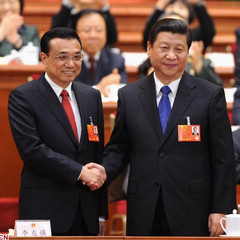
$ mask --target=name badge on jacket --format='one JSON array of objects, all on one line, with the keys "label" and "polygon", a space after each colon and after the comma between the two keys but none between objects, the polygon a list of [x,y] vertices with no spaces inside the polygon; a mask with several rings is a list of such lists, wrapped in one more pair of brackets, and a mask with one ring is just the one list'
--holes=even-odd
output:
[{"label": "name badge on jacket", "polygon": [[190,122],[190,117],[187,117],[187,125],[178,125],[178,141],[181,142],[200,142],[201,140],[201,136],[200,125],[191,125]]},{"label": "name badge on jacket", "polygon": [[88,137],[89,141],[95,142],[99,142],[99,138],[98,129],[97,125],[94,125],[93,122],[92,117],[88,117],[90,118],[90,124],[87,124]]}]

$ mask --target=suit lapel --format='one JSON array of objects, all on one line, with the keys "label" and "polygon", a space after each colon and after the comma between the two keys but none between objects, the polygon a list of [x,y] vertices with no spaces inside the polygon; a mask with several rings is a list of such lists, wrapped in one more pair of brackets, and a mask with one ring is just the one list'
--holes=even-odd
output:
[{"label": "suit lapel", "polygon": [[81,137],[79,147],[82,145],[86,135],[87,135],[87,124],[89,124],[90,120],[89,118],[87,104],[86,105],[87,101],[88,103],[86,93],[81,87],[81,85],[75,82],[73,82],[73,86],[72,84],[73,89],[77,102],[80,116],[81,120],[81,128],[82,132],[81,133]]},{"label": "suit lapel", "polygon": [[162,136],[162,134],[159,117],[157,108],[156,97],[155,83],[154,82],[153,74],[152,74],[148,76],[142,81],[142,82],[140,86],[139,95],[140,101],[142,105],[147,117],[151,124],[159,139],[161,140]]},{"label": "suit lapel", "polygon": [[193,99],[196,93],[196,84],[192,76],[185,72],[180,82],[175,100],[172,109],[168,122],[167,127],[165,133],[163,137],[163,141],[167,139],[171,132],[177,125],[178,122],[186,110]]},{"label": "suit lapel", "polygon": [[38,94],[40,99],[52,113],[56,118],[56,119],[62,126],[66,131],[66,133],[72,140],[76,145],[77,143],[77,142],[73,131],[69,121],[59,100],[55,93],[44,77],[44,75],[41,75],[39,79],[39,87],[37,91],[37,95]]}]

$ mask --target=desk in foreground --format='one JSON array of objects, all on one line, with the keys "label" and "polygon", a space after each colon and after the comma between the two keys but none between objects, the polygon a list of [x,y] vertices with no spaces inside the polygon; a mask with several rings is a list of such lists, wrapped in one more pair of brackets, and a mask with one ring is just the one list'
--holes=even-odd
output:
[{"label": "desk in foreground", "polygon": [[[35,240],[33,239],[50,240],[214,240],[219,239],[221,240],[221,238],[217,237],[142,237],[136,236],[138,237],[132,236],[133,237],[121,236],[109,236],[99,237],[101,236],[93,237],[80,237],[76,236],[58,237],[11,237],[10,235],[10,240],[24,240],[28,239]],[[223,239],[232,240],[238,240],[240,239],[240,235],[239,237],[223,237]]]}]

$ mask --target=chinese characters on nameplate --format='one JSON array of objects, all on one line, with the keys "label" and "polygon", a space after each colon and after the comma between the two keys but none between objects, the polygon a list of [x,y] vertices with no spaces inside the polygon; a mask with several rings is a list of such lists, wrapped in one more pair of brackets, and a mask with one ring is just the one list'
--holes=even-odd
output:
[{"label": "chinese characters on nameplate", "polygon": [[50,220],[17,220],[15,221],[14,234],[15,236],[28,237],[44,237],[51,236],[51,231]]}]

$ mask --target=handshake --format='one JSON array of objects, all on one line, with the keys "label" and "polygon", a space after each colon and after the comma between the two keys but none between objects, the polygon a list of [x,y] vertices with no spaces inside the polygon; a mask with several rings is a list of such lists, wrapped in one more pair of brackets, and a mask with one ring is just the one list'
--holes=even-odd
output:
[{"label": "handshake", "polygon": [[103,185],[107,178],[105,168],[102,166],[96,163],[89,163],[84,166],[83,165],[82,171],[80,177],[81,182],[82,180],[83,185],[86,185],[93,191],[98,189]]}]

